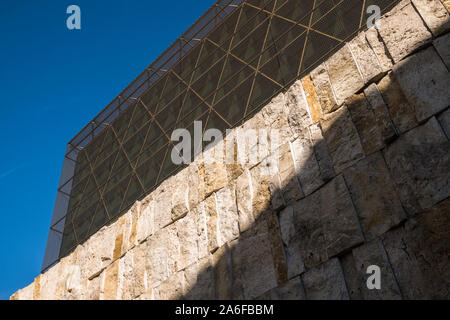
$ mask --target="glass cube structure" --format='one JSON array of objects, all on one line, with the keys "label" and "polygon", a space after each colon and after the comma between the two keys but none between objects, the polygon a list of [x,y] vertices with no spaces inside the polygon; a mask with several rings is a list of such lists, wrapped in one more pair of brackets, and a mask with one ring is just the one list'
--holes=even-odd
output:
[{"label": "glass cube structure", "polygon": [[224,130],[240,125],[266,104],[274,96],[308,73],[332,54],[365,26],[368,17],[367,8],[371,5],[378,5],[383,13],[388,10],[399,0],[219,0],[77,135],[68,144],[49,233],[42,271],[46,270],[81,244],[101,228],[117,219],[137,201],[150,193],[163,181],[183,168],[172,163],[170,155],[173,145],[170,138],[174,129],[185,128],[193,132],[193,121],[203,121],[204,130],[214,128]]}]

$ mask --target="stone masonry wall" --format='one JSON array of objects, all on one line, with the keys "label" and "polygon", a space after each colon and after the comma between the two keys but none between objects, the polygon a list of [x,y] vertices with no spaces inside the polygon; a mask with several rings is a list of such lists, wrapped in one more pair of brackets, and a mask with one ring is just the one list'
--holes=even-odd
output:
[{"label": "stone masonry wall", "polygon": [[[383,17],[377,31],[373,28],[359,34],[329,59],[280,95],[241,127],[280,131],[278,149],[257,164],[208,163],[203,159],[220,155],[219,148],[236,147],[236,129],[223,141],[207,151],[187,168],[169,179],[114,223],[102,229],[47,272],[37,277],[31,285],[15,293],[10,299],[389,299],[450,298],[450,108],[450,2],[445,0],[404,0]],[[381,290],[368,290],[366,284],[368,265],[378,265],[381,269]],[[261,175],[261,169],[271,167],[274,156],[280,156],[276,175]],[[249,158],[255,150],[267,141],[257,138],[246,152]]]}]

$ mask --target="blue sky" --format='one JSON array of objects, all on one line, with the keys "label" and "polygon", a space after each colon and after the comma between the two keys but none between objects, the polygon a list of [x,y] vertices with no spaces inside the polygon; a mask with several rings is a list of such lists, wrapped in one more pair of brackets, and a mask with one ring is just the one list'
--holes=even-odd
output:
[{"label": "blue sky", "polygon": [[[8,299],[11,294],[32,282],[39,273],[42,261],[66,144],[77,133],[144,69],[213,4],[215,0],[176,1],[126,0],[90,0],[56,1],[44,0],[1,0],[0,5],[0,117],[1,121],[0,134],[1,153],[0,160],[0,299]],[[66,25],[66,8],[72,4],[80,5],[82,30],[67,30]]]}]

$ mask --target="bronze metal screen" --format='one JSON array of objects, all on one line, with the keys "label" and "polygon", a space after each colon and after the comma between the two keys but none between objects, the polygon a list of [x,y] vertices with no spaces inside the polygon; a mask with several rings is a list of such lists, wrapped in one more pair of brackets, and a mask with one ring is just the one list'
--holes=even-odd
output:
[{"label": "bronze metal screen", "polygon": [[42,270],[46,270],[81,244],[102,227],[116,219],[130,208],[135,202],[151,192],[164,180],[183,168],[173,164],[170,155],[173,146],[170,137],[175,128],[187,128],[193,135],[193,121],[203,121],[204,129],[215,128],[223,130],[239,125],[264,106],[270,99],[316,67],[365,26],[367,15],[366,10],[369,5],[378,5],[383,12],[389,10],[399,0],[219,0],[75,137],[68,144],[53,215]]}]

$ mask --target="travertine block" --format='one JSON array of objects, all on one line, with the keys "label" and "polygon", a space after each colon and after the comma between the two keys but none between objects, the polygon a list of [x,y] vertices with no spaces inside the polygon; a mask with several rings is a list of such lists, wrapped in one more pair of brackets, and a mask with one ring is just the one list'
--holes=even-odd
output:
[{"label": "travertine block", "polygon": [[450,29],[450,18],[449,14],[443,4],[438,0],[412,0],[412,2],[429,29],[430,29],[434,36],[436,36]]},{"label": "travertine block", "polygon": [[395,139],[397,135],[394,125],[390,117],[388,109],[376,85],[372,84],[364,90],[364,94],[372,109],[375,116],[375,120],[380,131],[382,139],[385,144],[389,143]]},{"label": "travertine block", "polygon": [[450,70],[450,33],[449,33],[438,38],[433,41],[433,44],[435,48],[447,67],[448,70]]},{"label": "travertine block", "polygon": [[[361,280],[360,287],[365,300],[401,300],[402,296],[384,248],[380,240],[376,240],[363,245],[353,250],[353,254],[355,265],[357,272],[356,276]],[[367,279],[371,274],[367,272],[367,268],[373,265],[380,267],[381,284],[381,289],[368,289],[367,284]]]},{"label": "travertine block", "polygon": [[344,171],[344,176],[359,217],[362,229],[368,241],[383,234],[406,218],[406,216],[396,192],[394,184],[381,154],[377,152],[371,155]]},{"label": "travertine block", "polygon": [[323,133],[333,160],[333,163],[336,173],[340,173],[346,168],[361,160],[364,156],[364,152],[360,140],[358,133],[353,123],[350,115],[346,106],[345,106],[332,113],[325,116],[321,123]]},{"label": "travertine block", "polygon": [[447,89],[450,82],[450,73],[432,46],[407,58],[394,66],[393,72],[401,88],[411,105],[415,108],[416,119],[421,122],[450,106],[450,90]]},{"label": "travertine block", "polygon": [[337,259],[331,259],[325,263],[307,272],[302,276],[307,298],[309,300],[348,300],[349,297],[345,282],[343,275],[342,269]]},{"label": "travertine block", "polygon": [[422,21],[422,20],[409,1],[402,1],[390,12],[384,16],[382,18],[379,28],[379,33],[389,52],[395,63],[398,62],[411,53],[428,42],[432,36]]},{"label": "travertine block", "polygon": [[366,84],[372,81],[377,79],[383,73],[383,69],[379,62],[377,57],[375,53],[372,49],[367,41],[365,33],[361,32],[354,39],[350,41],[348,45],[356,62],[360,72]]},{"label": "travertine block", "polygon": [[345,100],[364,86],[364,81],[353,57],[348,45],[345,45],[329,59],[326,62],[331,84],[335,94],[338,105],[341,105]]},{"label": "travertine block", "polygon": [[318,100],[322,110],[323,114],[329,113],[335,110],[338,106],[330,81],[326,64],[324,62],[311,72],[311,78],[314,85],[316,94],[317,94]]},{"label": "travertine block", "polygon": [[388,107],[391,118],[397,129],[397,132],[401,134],[413,128],[418,125],[414,108],[409,102],[393,73],[390,73],[383,78],[378,84],[378,88],[384,99]]},{"label": "travertine block", "polygon": [[378,125],[376,117],[363,93],[359,94],[355,94],[346,100],[346,104],[352,120],[359,134],[360,140],[365,154],[368,155],[381,149],[384,147],[384,142],[381,133],[381,129]]},{"label": "travertine block", "polygon": [[426,123],[406,133],[386,149],[385,154],[386,161],[390,169],[391,175],[396,184],[403,204],[410,214],[414,214],[419,212],[423,209],[428,209],[437,203],[447,198],[450,194],[450,143],[436,119],[434,117]]}]

